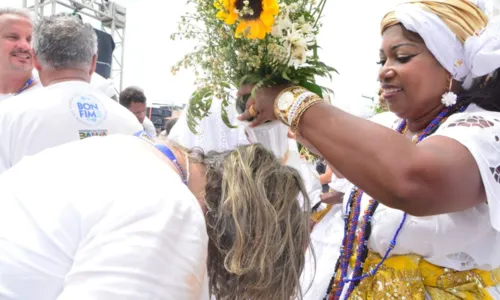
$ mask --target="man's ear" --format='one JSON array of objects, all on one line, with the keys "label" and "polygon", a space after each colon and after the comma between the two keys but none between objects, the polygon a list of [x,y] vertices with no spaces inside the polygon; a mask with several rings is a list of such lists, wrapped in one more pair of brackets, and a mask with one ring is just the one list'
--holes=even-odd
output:
[{"label": "man's ear", "polygon": [[39,74],[42,68],[41,64],[38,59],[36,55],[34,54],[34,50],[32,50],[33,56],[33,64],[34,68],[38,71]]},{"label": "man's ear", "polygon": [[97,54],[95,54],[92,59],[91,68],[89,74],[91,77],[94,72],[95,72],[97,63]]}]

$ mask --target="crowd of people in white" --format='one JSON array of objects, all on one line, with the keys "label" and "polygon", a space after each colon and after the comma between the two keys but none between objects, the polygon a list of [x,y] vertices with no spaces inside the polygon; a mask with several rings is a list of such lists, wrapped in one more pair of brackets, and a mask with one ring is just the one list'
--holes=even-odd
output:
[{"label": "crowd of people in white", "polygon": [[[390,110],[367,120],[345,113],[319,97],[300,87],[280,86],[262,88],[251,97],[246,111],[240,116],[229,106],[229,121],[239,126],[231,129],[224,124],[220,106],[214,101],[208,116],[200,121],[197,134],[190,131],[185,113],[158,132],[146,115],[146,92],[134,85],[118,92],[112,82],[95,73],[98,45],[94,29],[75,16],[63,14],[40,18],[35,25],[27,11],[0,7],[0,299],[12,300],[119,299],[309,299],[500,299],[500,108],[500,20],[486,17],[480,1],[458,0],[418,0],[399,5],[383,18],[381,29],[383,39],[380,55],[381,96]],[[316,165],[300,154],[299,145],[309,149],[318,159]],[[248,94],[251,87],[242,87],[238,94]]]}]

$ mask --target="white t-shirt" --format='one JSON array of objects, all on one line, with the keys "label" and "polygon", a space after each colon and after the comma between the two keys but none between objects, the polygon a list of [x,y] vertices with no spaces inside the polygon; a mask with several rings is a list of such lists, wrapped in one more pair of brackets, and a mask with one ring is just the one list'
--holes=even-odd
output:
[{"label": "white t-shirt", "polygon": [[156,129],[154,125],[151,120],[147,117],[145,117],[143,121],[143,125],[144,129],[150,136],[155,137],[157,136]]},{"label": "white t-shirt", "polygon": [[109,97],[119,96],[118,95],[118,93],[116,89],[112,80],[110,79],[106,79],[100,75],[98,73],[94,72],[91,77],[91,85],[95,87],[99,90],[101,91]]},{"label": "white t-shirt", "polygon": [[308,195],[310,202],[310,206],[313,207],[321,201],[322,187],[319,177],[319,175],[314,165],[304,159],[301,158],[298,148],[297,142],[292,139],[288,139],[289,151],[289,157],[287,161],[286,160],[286,165],[295,168],[299,173],[302,179]]},{"label": "white t-shirt", "polygon": [[[30,93],[30,92],[42,87],[42,85],[38,82],[36,78],[35,79],[35,80],[29,88],[21,92],[23,93],[20,94],[25,94]],[[16,96],[16,94],[14,93],[11,93],[7,94],[0,94],[0,104],[1,104],[10,98]]]},{"label": "white t-shirt", "polygon": [[5,100],[15,95],[13,94],[0,94],[0,103],[1,103]]},{"label": "white t-shirt", "polygon": [[55,84],[24,93],[6,100],[1,106],[0,113],[0,174],[20,161],[24,156],[36,154],[44,149],[72,141],[96,135],[102,136],[116,133],[131,134],[141,131],[142,127],[135,116],[122,106],[94,88],[89,83],[77,81],[70,81]]},{"label": "white t-shirt", "polygon": [[[111,79],[106,79],[100,75],[94,72],[91,77],[91,85],[98,89],[109,97],[117,96],[117,92]],[[21,93],[26,93],[33,90],[43,87],[39,80],[39,74],[35,68],[32,72],[34,81],[30,88]],[[17,94],[12,93],[8,94],[0,94],[0,103],[7,99],[16,95]]]},{"label": "white t-shirt", "polygon": [[[156,155],[153,147],[134,136],[114,135],[106,137],[95,137],[62,145],[27,158],[0,176],[0,299],[11,300],[183,300],[209,299],[206,266],[208,240],[203,213],[196,199],[173,169]],[[144,172],[151,175],[144,178]],[[152,185],[158,188],[144,188]]]}]

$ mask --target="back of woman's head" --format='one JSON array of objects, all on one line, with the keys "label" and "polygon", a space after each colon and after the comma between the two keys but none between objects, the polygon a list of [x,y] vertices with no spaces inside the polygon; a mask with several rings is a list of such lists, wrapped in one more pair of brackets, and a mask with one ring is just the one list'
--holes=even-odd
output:
[{"label": "back of woman's head", "polygon": [[299,174],[292,168],[282,165],[276,157],[259,144],[240,147],[233,151],[219,154],[208,153],[205,160],[207,171],[207,181],[205,198],[207,206],[206,222],[209,239],[208,271],[210,278],[211,293],[219,300],[230,299],[275,299],[280,300],[300,296],[299,278],[304,265],[305,251],[309,244],[309,227],[310,217],[308,211],[303,209],[298,200],[299,196],[304,198],[304,207],[309,207],[307,195]]}]

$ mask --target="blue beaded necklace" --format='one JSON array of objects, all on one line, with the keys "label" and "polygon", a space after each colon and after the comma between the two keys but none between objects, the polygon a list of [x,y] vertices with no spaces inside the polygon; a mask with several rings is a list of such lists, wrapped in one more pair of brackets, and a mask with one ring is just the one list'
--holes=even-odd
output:
[{"label": "blue beaded necklace", "polygon": [[[397,238],[404,225],[408,215],[404,213],[401,221],[382,260],[371,270],[363,274],[363,265],[368,253],[368,242],[371,232],[372,218],[378,206],[379,202],[375,200],[370,200],[368,207],[363,216],[362,226],[358,238],[359,243],[356,253],[356,257],[351,280],[347,276],[350,259],[353,254],[353,250],[356,237],[356,233],[361,212],[361,202],[364,192],[357,187],[354,186],[348,199],[344,216],[344,234],[339,257],[335,266],[335,271],[330,283],[324,300],[339,300],[346,284],[349,285],[344,298],[348,299],[359,282],[363,279],[374,275],[387,259],[392,251],[396,246]],[[439,126],[453,113],[466,111],[468,105],[445,107],[417,137],[413,142],[418,143],[436,131]],[[396,131],[403,134],[406,130],[407,126],[407,121],[403,120],[398,126]],[[336,278],[340,269],[340,279]]]},{"label": "blue beaded necklace", "polygon": [[189,177],[182,166],[181,165],[173,152],[169,147],[165,145],[160,143],[156,143],[152,137],[145,131],[140,131],[133,135],[136,136],[150,143],[164,155],[172,162],[180,174],[181,176],[182,182],[186,185],[188,185],[188,181]]},{"label": "blue beaded necklace", "polygon": [[33,77],[32,79],[31,77],[20,90],[15,94],[16,96],[20,94],[30,87],[34,81]]}]

